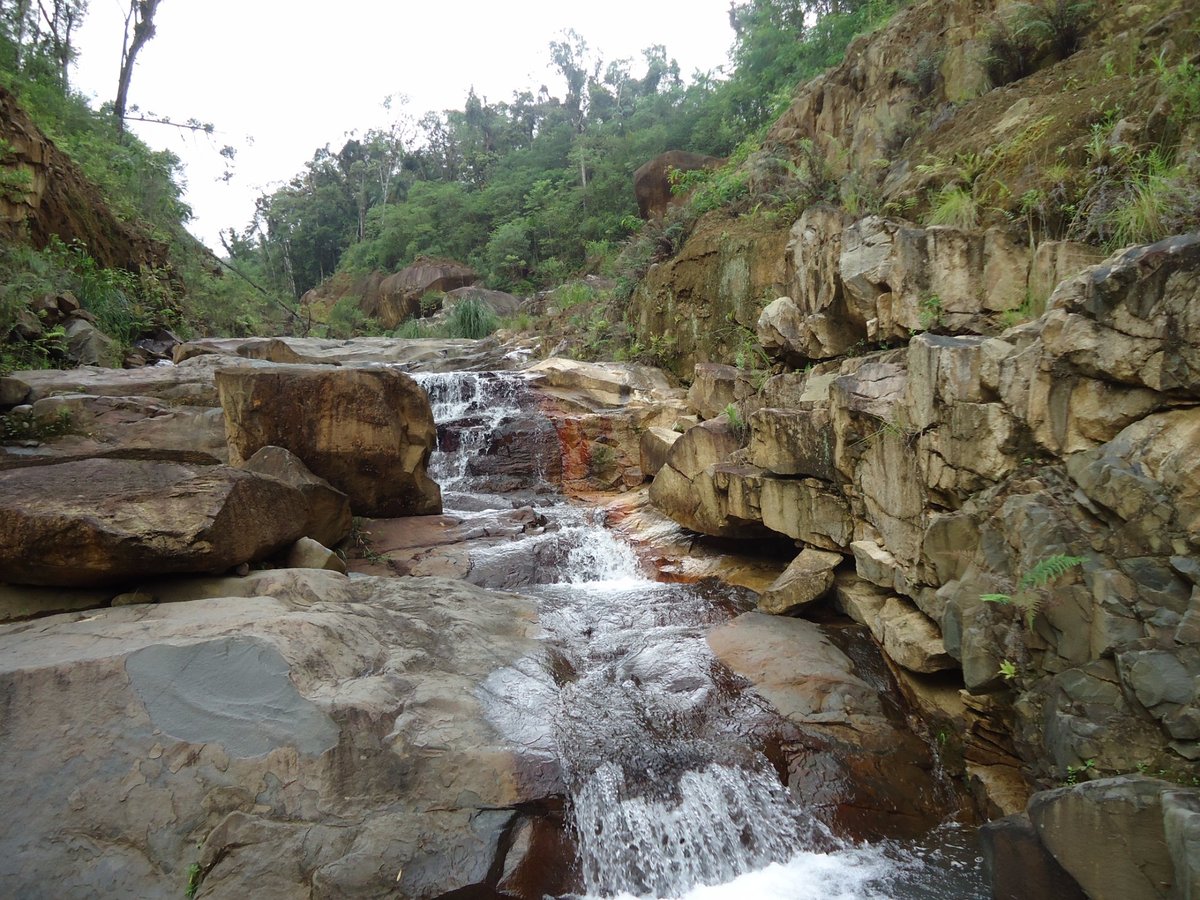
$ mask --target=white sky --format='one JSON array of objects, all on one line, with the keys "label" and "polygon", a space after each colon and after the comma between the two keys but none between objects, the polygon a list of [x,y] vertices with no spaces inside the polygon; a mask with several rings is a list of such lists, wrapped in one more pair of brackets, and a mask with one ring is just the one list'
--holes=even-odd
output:
[{"label": "white sky", "polygon": [[[324,4],[267,0],[164,0],[156,16],[157,34],[140,52],[128,102],[180,123],[192,117],[217,126],[213,138],[159,125],[131,126],[151,147],[172,149],[186,163],[187,199],[196,215],[189,229],[219,252],[218,232],[231,226],[240,231],[250,221],[255,196],[293,177],[320,145],[339,149],[348,132],[382,125],[387,117],[381,103],[388,94],[405,93],[414,119],[432,109],[461,108],[469,87],[492,102],[510,101],[513,90],[536,89],[544,83],[560,98],[565,90],[549,68],[548,44],[571,26],[607,61],[632,56],[634,75],[641,75],[641,49],[663,43],[686,77],[725,65],[733,34],[728,24],[729,0],[606,0],[587,2],[452,0],[345,0]],[[127,0],[93,0],[77,42],[80,57],[73,85],[98,104],[114,97]],[[226,185],[218,180],[224,165],[217,152],[226,143],[238,148],[234,179]]]}]

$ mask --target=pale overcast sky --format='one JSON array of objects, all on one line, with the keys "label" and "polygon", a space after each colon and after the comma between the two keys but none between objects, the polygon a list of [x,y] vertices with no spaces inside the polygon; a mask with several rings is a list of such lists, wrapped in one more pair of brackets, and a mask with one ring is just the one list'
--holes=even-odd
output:
[{"label": "pale overcast sky", "polygon": [[[179,122],[194,118],[216,125],[216,136],[193,135],[160,125],[134,125],[134,130],[152,146],[169,148],[185,161],[189,201],[196,216],[190,230],[216,250],[218,232],[231,226],[240,230],[250,221],[255,196],[296,175],[318,146],[340,147],[348,131],[380,126],[386,118],[381,101],[390,94],[406,93],[414,119],[431,109],[460,108],[470,86],[493,102],[509,101],[513,91],[547,86],[560,98],[564,88],[548,68],[548,44],[571,26],[607,61],[633,56],[635,74],[639,74],[642,48],[664,43],[685,77],[725,65],[733,35],[728,23],[729,0],[607,0],[585,3],[518,0],[499,2],[348,0],[325,4],[259,0],[163,0],[156,17],[157,35],[140,52],[129,103]],[[93,0],[77,43],[80,54],[73,85],[99,103],[114,97],[127,0]],[[226,143],[238,148],[234,178],[228,185],[218,181],[224,165],[217,152]]]}]

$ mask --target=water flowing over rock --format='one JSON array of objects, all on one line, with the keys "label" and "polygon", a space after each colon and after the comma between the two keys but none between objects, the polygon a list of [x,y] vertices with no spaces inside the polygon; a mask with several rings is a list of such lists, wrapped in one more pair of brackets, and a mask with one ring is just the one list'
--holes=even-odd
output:
[{"label": "water flowing over rock", "polygon": [[216,378],[225,417],[231,459],[236,465],[265,446],[280,446],[292,452],[312,471],[345,493],[355,513],[377,516],[440,513],[441,507],[440,489],[424,472],[437,435],[426,396],[407,375],[393,369],[360,369],[299,366],[275,366],[269,369],[227,369],[218,371]]}]

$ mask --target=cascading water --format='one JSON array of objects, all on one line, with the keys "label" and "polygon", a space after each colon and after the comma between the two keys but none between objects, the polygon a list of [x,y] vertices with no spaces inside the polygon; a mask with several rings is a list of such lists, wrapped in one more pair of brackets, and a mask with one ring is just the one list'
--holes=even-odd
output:
[{"label": "cascading water", "polygon": [[[839,841],[797,804],[753,739],[756,728],[770,713],[757,694],[740,689],[718,663],[704,638],[708,630],[750,605],[736,590],[660,583],[647,579],[632,549],[536,478],[546,467],[543,460],[526,471],[517,496],[488,497],[496,467],[483,462],[505,439],[528,452],[547,429],[530,418],[531,397],[519,374],[453,373],[418,378],[431,397],[441,440],[430,466],[454,509],[499,509],[534,503],[545,523],[541,533],[472,554],[472,581],[514,588],[514,572],[524,571],[520,589],[538,599],[539,618],[563,665],[553,685],[544,673],[504,670],[485,687],[512,716],[497,724],[525,746],[558,756],[569,792],[583,890],[592,897],[713,897],[865,900],[869,898],[982,898],[974,865],[939,859],[944,851],[892,846],[855,847]],[[516,557],[538,563],[522,570],[513,563]]]}]

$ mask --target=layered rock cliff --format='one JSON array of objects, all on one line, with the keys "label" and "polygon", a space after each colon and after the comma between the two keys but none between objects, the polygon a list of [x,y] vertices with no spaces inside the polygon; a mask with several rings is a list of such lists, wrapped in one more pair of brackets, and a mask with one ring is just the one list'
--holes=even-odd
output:
[{"label": "layered rock cliff", "polygon": [[[841,65],[801,88],[760,151],[799,163],[818,154],[837,199],[811,204],[791,220],[760,215],[703,218],[676,258],[652,269],[635,294],[629,316],[642,330],[676,335],[676,371],[695,374],[692,403],[709,420],[672,443],[650,494],[659,507],[690,529],[724,538],[786,535],[801,551],[790,581],[767,593],[775,611],[792,611],[826,594],[873,632],[917,703],[960,735],[975,785],[997,811],[1023,807],[1017,770],[1034,786],[1141,769],[1186,782],[1200,774],[1198,486],[1189,461],[1200,451],[1196,347],[1200,342],[1200,233],[1111,253],[1097,246],[1108,221],[1127,170],[1098,171],[1124,154],[1166,152],[1183,182],[1196,173],[1198,124],[1183,119],[1163,72],[1192,65],[1198,42],[1180,3],[1095,4],[1078,53],[1034,59],[1034,74],[989,90],[989,32],[1015,8],[1012,4],[949,2],[912,5],[877,35],[857,39]],[[925,225],[948,187],[974,203],[969,221]],[[712,366],[771,357],[770,372]],[[1069,208],[1063,192],[1072,178],[1089,186]],[[1200,227],[1194,210],[1178,220],[1185,232]]]}]

